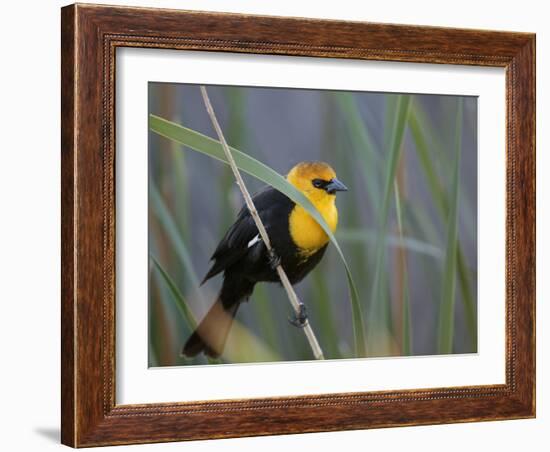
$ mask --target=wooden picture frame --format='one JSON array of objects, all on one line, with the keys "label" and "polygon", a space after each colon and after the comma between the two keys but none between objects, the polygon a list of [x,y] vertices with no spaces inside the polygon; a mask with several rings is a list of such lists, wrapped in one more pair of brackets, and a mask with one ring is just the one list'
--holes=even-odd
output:
[{"label": "wooden picture frame", "polygon": [[[534,34],[225,14],[76,4],[62,8],[62,346],[61,350],[62,418],[62,443],[75,447],[327,431],[425,424],[527,418],[535,416],[535,38]],[[139,405],[116,405],[115,400],[115,132],[115,51],[119,46],[283,55],[503,67],[506,71],[506,273],[506,330],[506,384],[498,385],[336,394],[202,402],[180,402]]]}]

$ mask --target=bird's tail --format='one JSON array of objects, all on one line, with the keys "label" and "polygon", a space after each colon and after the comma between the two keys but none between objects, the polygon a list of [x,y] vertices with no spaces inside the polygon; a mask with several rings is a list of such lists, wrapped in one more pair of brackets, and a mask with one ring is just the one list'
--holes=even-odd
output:
[{"label": "bird's tail", "polygon": [[217,358],[222,354],[234,318],[241,303],[251,295],[255,284],[242,280],[236,282],[231,278],[225,278],[219,295],[216,301],[194,331],[185,344],[183,348],[182,354],[188,357],[194,357],[203,351],[208,357]]}]

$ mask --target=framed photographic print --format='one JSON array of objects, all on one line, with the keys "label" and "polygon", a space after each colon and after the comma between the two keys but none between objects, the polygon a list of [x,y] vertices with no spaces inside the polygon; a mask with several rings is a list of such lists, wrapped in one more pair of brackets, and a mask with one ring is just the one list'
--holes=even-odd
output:
[{"label": "framed photographic print", "polygon": [[535,406],[535,38],[533,34],[76,4],[62,8],[62,443],[77,447],[534,417]]}]

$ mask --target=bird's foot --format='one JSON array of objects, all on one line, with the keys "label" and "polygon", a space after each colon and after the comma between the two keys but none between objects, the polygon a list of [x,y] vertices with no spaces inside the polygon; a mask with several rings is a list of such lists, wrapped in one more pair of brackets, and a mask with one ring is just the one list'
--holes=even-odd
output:
[{"label": "bird's foot", "polygon": [[268,256],[270,268],[275,271],[278,266],[281,265],[281,258],[277,255],[273,249],[271,249],[268,254],[270,255]]},{"label": "bird's foot", "polygon": [[307,323],[308,319],[306,307],[303,303],[300,303],[299,308],[298,314],[294,313],[291,318],[290,316],[288,319],[289,323],[293,325],[298,328],[304,328]]}]

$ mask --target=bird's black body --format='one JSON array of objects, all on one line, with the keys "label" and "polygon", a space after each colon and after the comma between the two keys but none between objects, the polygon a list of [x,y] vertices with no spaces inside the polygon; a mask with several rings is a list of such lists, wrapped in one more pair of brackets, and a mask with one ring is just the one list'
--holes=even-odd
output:
[{"label": "bird's black body", "polygon": [[[224,279],[217,303],[206,316],[184,346],[184,355],[194,356],[203,351],[210,356],[218,356],[223,348],[232,320],[241,302],[245,301],[252,294],[255,284],[259,282],[279,282],[279,278],[264,244],[258,235],[258,230],[246,205],[241,210],[235,222],[228,230],[216,249],[212,257],[214,263],[204,278],[203,282],[224,271]],[[304,254],[293,241],[289,232],[289,217],[296,204],[286,196],[272,187],[267,187],[253,196],[254,204],[266,229],[275,253],[292,284],[298,283],[317,265],[325,253],[327,244],[311,254]],[[221,315],[220,304],[227,315]]]},{"label": "bird's black body", "polygon": [[[246,278],[252,282],[266,281],[271,282],[278,282],[279,278],[276,271],[271,266],[265,245],[260,239],[253,245],[248,247],[249,243],[260,234],[248,209],[245,205],[239,213],[236,221],[229,229],[217,247],[212,257],[214,263],[202,282],[225,270],[225,278],[234,273],[246,275]],[[326,248],[324,247],[316,253],[307,259],[300,258],[301,252],[293,242],[289,233],[289,216],[296,204],[286,196],[272,187],[267,187],[253,196],[253,201],[267,232],[273,247],[292,284],[296,284],[304,278],[307,274],[320,260]]]}]

